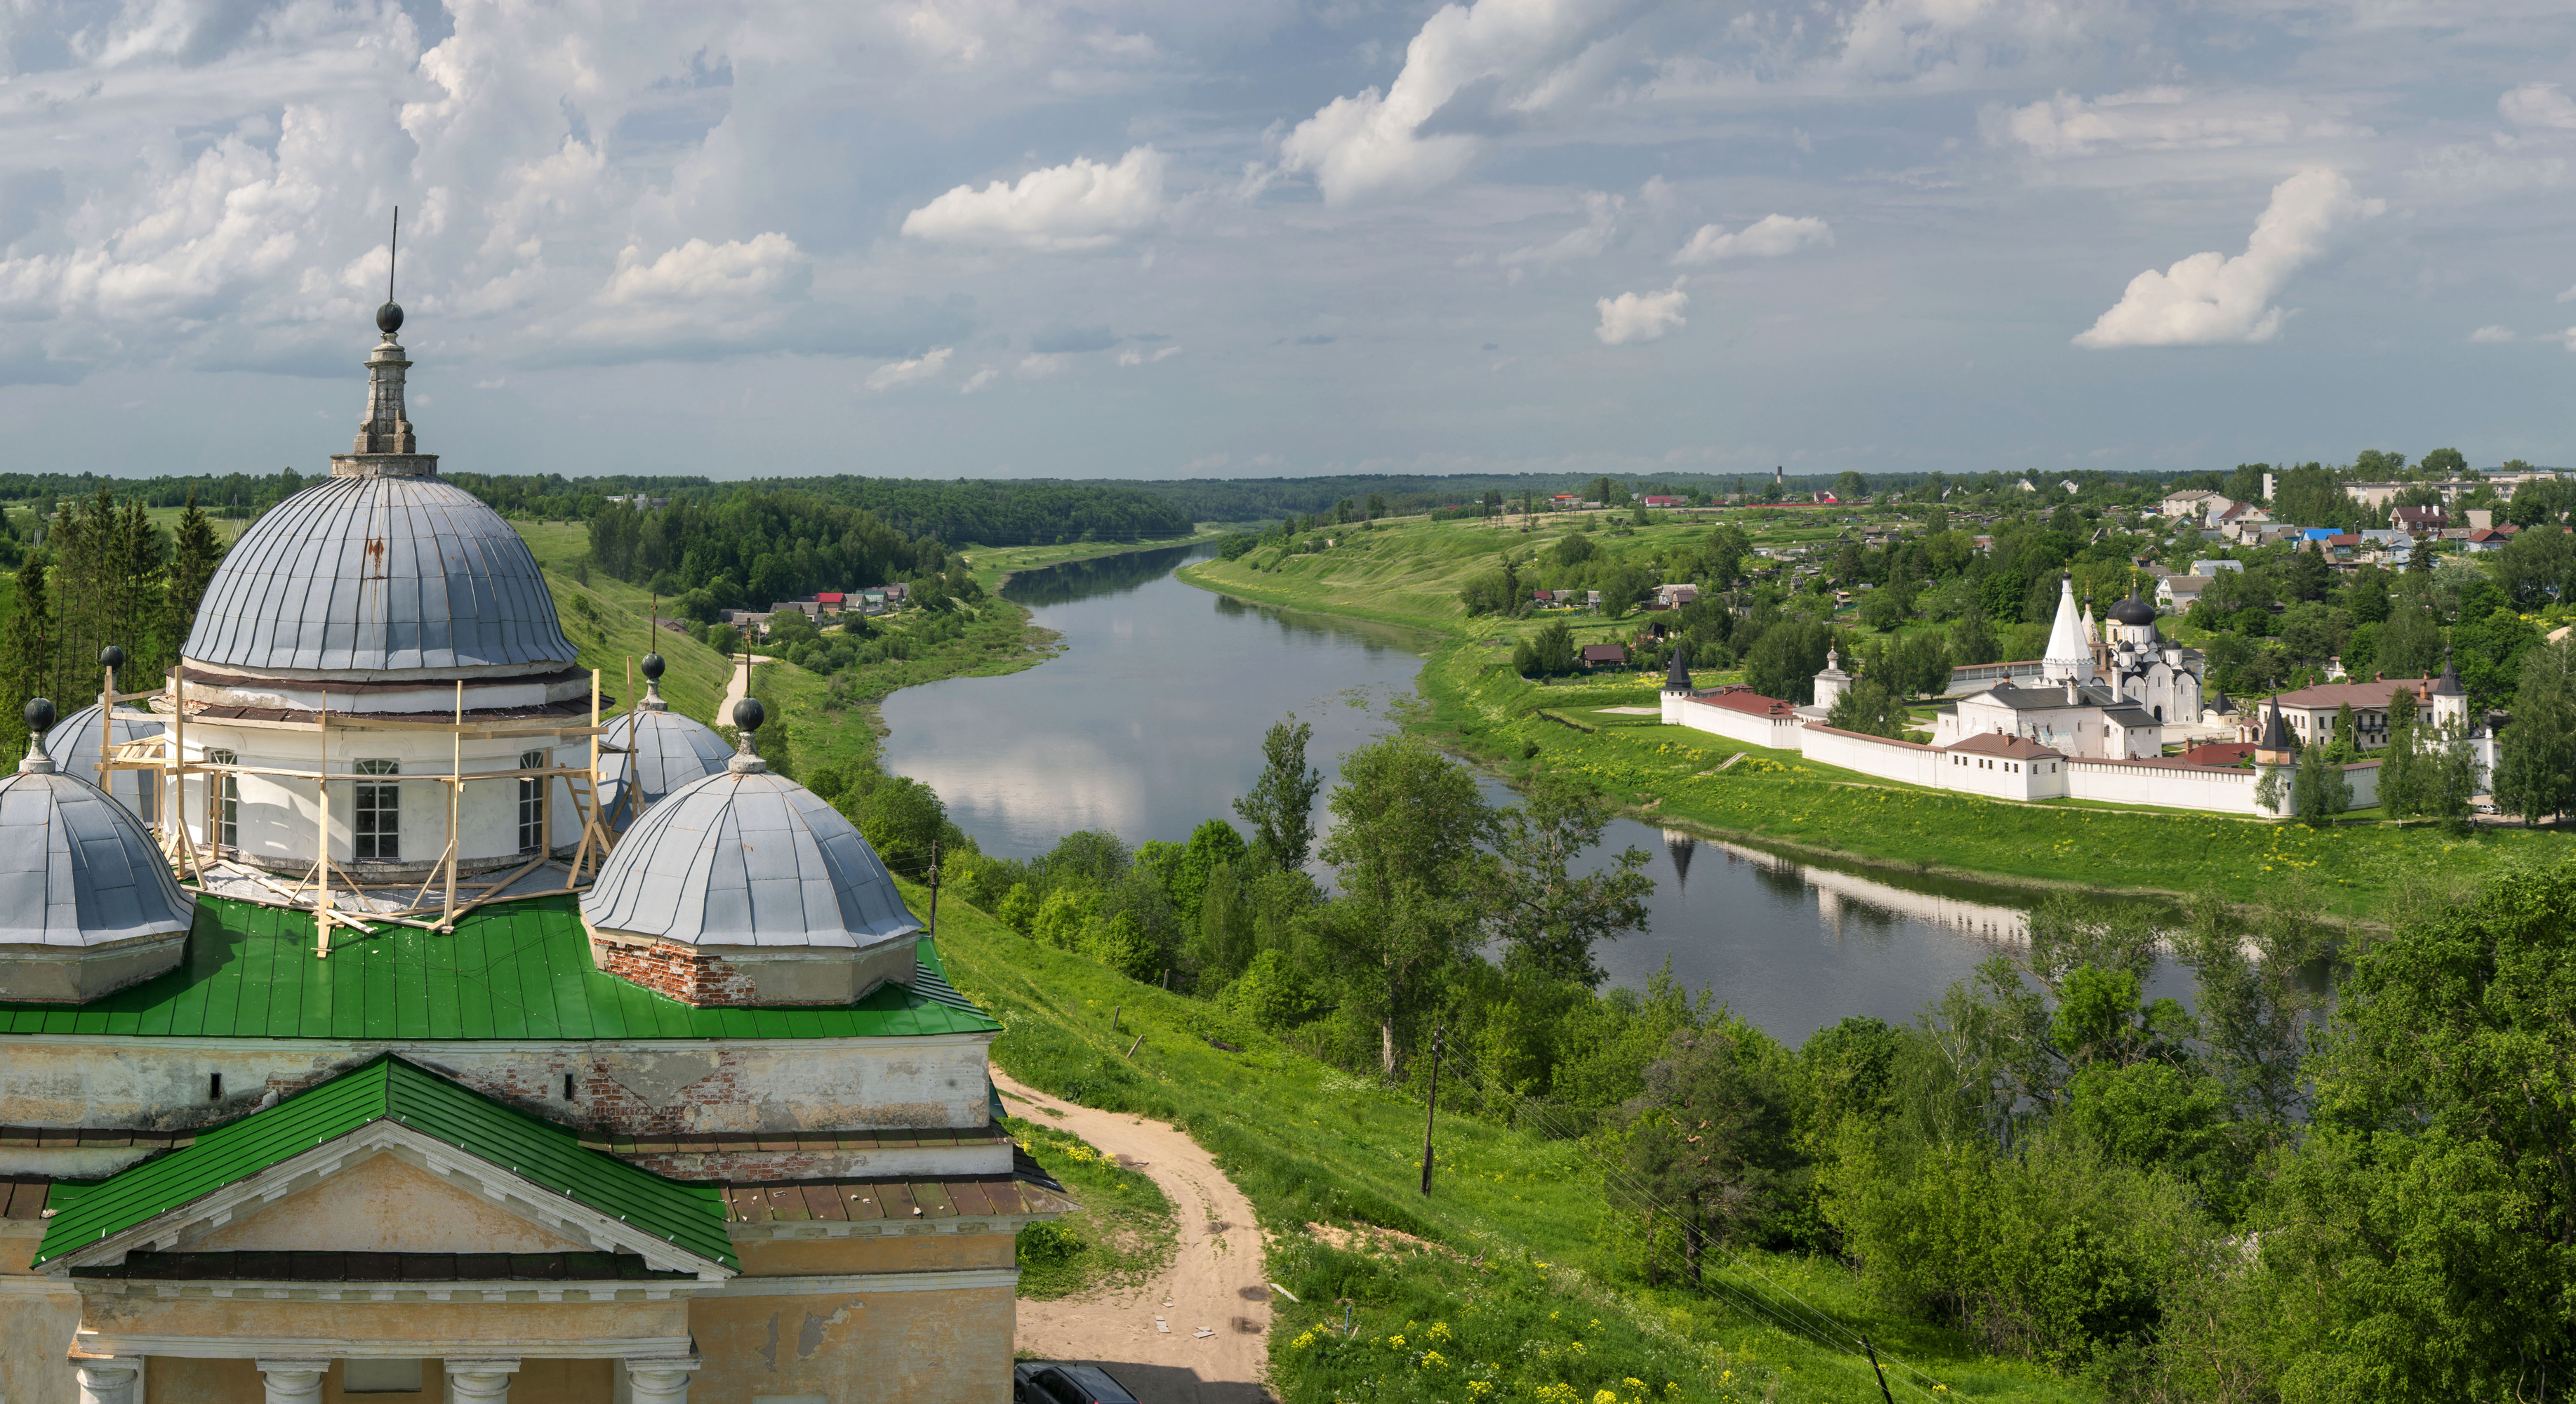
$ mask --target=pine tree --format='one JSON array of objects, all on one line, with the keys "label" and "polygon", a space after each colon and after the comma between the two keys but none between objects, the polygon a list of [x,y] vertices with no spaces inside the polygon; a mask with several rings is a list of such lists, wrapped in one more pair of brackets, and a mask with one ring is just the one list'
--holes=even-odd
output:
[{"label": "pine tree", "polygon": [[42,561],[30,561],[16,573],[16,603],[0,642],[0,703],[5,703],[5,715],[0,715],[0,759],[24,755],[29,738],[22,715],[25,704],[34,697],[49,695],[52,672],[52,611],[49,604],[46,567]]},{"label": "pine tree", "polygon": [[206,513],[201,509],[192,490],[175,534],[174,558],[169,569],[165,598],[166,619],[163,631],[173,655],[183,645],[223,550]]}]

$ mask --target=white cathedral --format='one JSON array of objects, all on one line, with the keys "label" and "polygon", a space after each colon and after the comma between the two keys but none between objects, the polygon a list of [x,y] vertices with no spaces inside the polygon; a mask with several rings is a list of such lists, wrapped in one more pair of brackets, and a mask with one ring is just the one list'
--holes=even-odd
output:
[{"label": "white cathedral", "polygon": [[2142,759],[2160,755],[2167,727],[2191,727],[2201,722],[2204,655],[2159,636],[2154,608],[2134,592],[2107,611],[2111,632],[2106,639],[2087,609],[2079,611],[2070,576],[2061,576],[2061,595],[2046,652],[2035,677],[2011,679],[1941,707],[1935,718],[1933,745],[1948,745],[1982,733],[2023,737],[2075,758]]},{"label": "white cathedral", "polygon": [[827,804],[749,753],[759,704],[739,704],[740,751],[653,692],[620,716],[561,629],[543,573],[519,535],[420,452],[405,410],[401,308],[385,304],[358,440],[325,477],[266,512],[224,556],[163,689],[118,693],[112,651],[99,703],[54,725],[50,702],[30,703],[31,753],[0,781],[0,1399],[9,1404],[324,1404],[357,1393],[459,1401],[666,1404],[703,1400],[992,1401],[1011,1392],[1017,1228],[1073,1207],[1000,1125],[985,1055],[1001,1026],[948,985],[936,947],[861,834]]}]

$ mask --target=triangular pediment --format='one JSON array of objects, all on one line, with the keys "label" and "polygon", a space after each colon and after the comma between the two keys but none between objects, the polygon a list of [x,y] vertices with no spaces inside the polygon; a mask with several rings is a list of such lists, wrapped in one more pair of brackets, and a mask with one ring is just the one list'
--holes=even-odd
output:
[{"label": "triangular pediment", "polygon": [[382,1058],[88,1187],[58,1186],[55,1214],[33,1265],[50,1272],[118,1264],[129,1252],[622,1253],[638,1255],[653,1268],[717,1280],[737,1272],[720,1195],[708,1187],[673,1182],[581,1145],[574,1131],[509,1107],[399,1059]]},{"label": "triangular pediment", "polygon": [[486,1187],[479,1179],[470,1187],[431,1168],[417,1150],[397,1144],[379,1144],[370,1151],[356,1146],[337,1166],[302,1179],[281,1199],[257,1201],[219,1225],[200,1221],[166,1244],[165,1251],[212,1252],[542,1253],[602,1251],[587,1235],[552,1222],[505,1178]]}]

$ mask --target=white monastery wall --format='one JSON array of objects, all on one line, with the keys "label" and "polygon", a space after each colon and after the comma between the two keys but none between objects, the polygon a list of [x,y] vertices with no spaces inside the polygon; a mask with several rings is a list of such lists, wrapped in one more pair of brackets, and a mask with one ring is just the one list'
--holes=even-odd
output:
[{"label": "white monastery wall", "polygon": [[1802,749],[1801,730],[1802,720],[1794,715],[1763,717],[1693,699],[1666,699],[1667,722],[1721,735],[1745,744],[1793,751]]},{"label": "white monastery wall", "polygon": [[1941,753],[1935,783],[1942,788],[2019,801],[2065,796],[2065,762],[2056,758],[2028,760],[1955,751]]},{"label": "white monastery wall", "polygon": [[1800,734],[1805,755],[1810,759],[1885,778],[1927,786],[1938,786],[1941,753],[1927,746],[1809,724]]}]

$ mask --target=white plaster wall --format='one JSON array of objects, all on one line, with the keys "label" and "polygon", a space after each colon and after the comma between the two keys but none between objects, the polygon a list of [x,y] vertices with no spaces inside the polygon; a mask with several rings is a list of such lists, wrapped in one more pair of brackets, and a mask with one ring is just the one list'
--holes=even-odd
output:
[{"label": "white plaster wall", "polygon": [[1676,724],[1725,736],[1742,743],[1776,749],[1798,750],[1801,746],[1799,734],[1802,723],[1796,717],[1776,718],[1761,717],[1690,698],[1674,708]]},{"label": "white plaster wall", "polygon": [[[293,778],[239,775],[239,844],[247,855],[286,865],[311,863],[317,813],[313,783]],[[450,738],[437,732],[333,732],[329,743],[329,771],[352,779],[331,782],[331,851],[336,861],[348,861],[352,853],[354,764],[361,759],[393,759],[407,776],[445,775],[455,762]],[[310,771],[323,758],[315,734],[191,722],[184,742],[189,757],[201,759],[207,749],[232,750],[241,765]],[[518,856],[516,779],[468,782],[460,804],[459,823],[466,862],[501,860]],[[401,786],[402,861],[410,865],[436,862],[446,844],[447,804],[445,786],[407,782]],[[462,765],[466,773],[516,768],[523,751],[546,750],[558,764],[587,764],[587,741],[556,744],[542,738],[467,741]],[[566,781],[555,780],[549,821],[550,847],[561,848],[579,842],[580,824]],[[217,776],[189,777],[182,814],[198,842],[206,842],[207,795]]]},{"label": "white plaster wall", "polygon": [[2261,812],[2253,799],[2259,772],[2252,769],[2189,769],[2076,760],[2068,762],[2069,797],[2098,801],[2208,810],[2251,815]]},{"label": "white plaster wall", "polygon": [[1944,752],[1936,769],[1941,787],[1995,798],[2022,801],[2066,795],[2066,762],[2055,758],[2032,760],[1979,755],[1969,752]]},{"label": "white plaster wall", "polygon": [[1927,786],[1939,785],[1940,753],[1922,745],[1865,736],[1811,725],[1799,733],[1805,755],[1811,759],[1876,776]]},{"label": "white plaster wall", "polygon": [[[624,1132],[818,1130],[882,1127],[979,1127],[987,1124],[987,1034],[951,1034],[908,1039],[397,1043],[283,1039],[164,1039],[42,1035],[14,1037],[0,1065],[0,1124],[172,1130],[230,1120],[250,1110],[265,1090],[297,1091],[390,1050],[550,1120]],[[223,1074],[224,1101],[208,1100],[209,1077]],[[564,1074],[575,1077],[576,1097],[568,1103],[560,1096]]]}]

